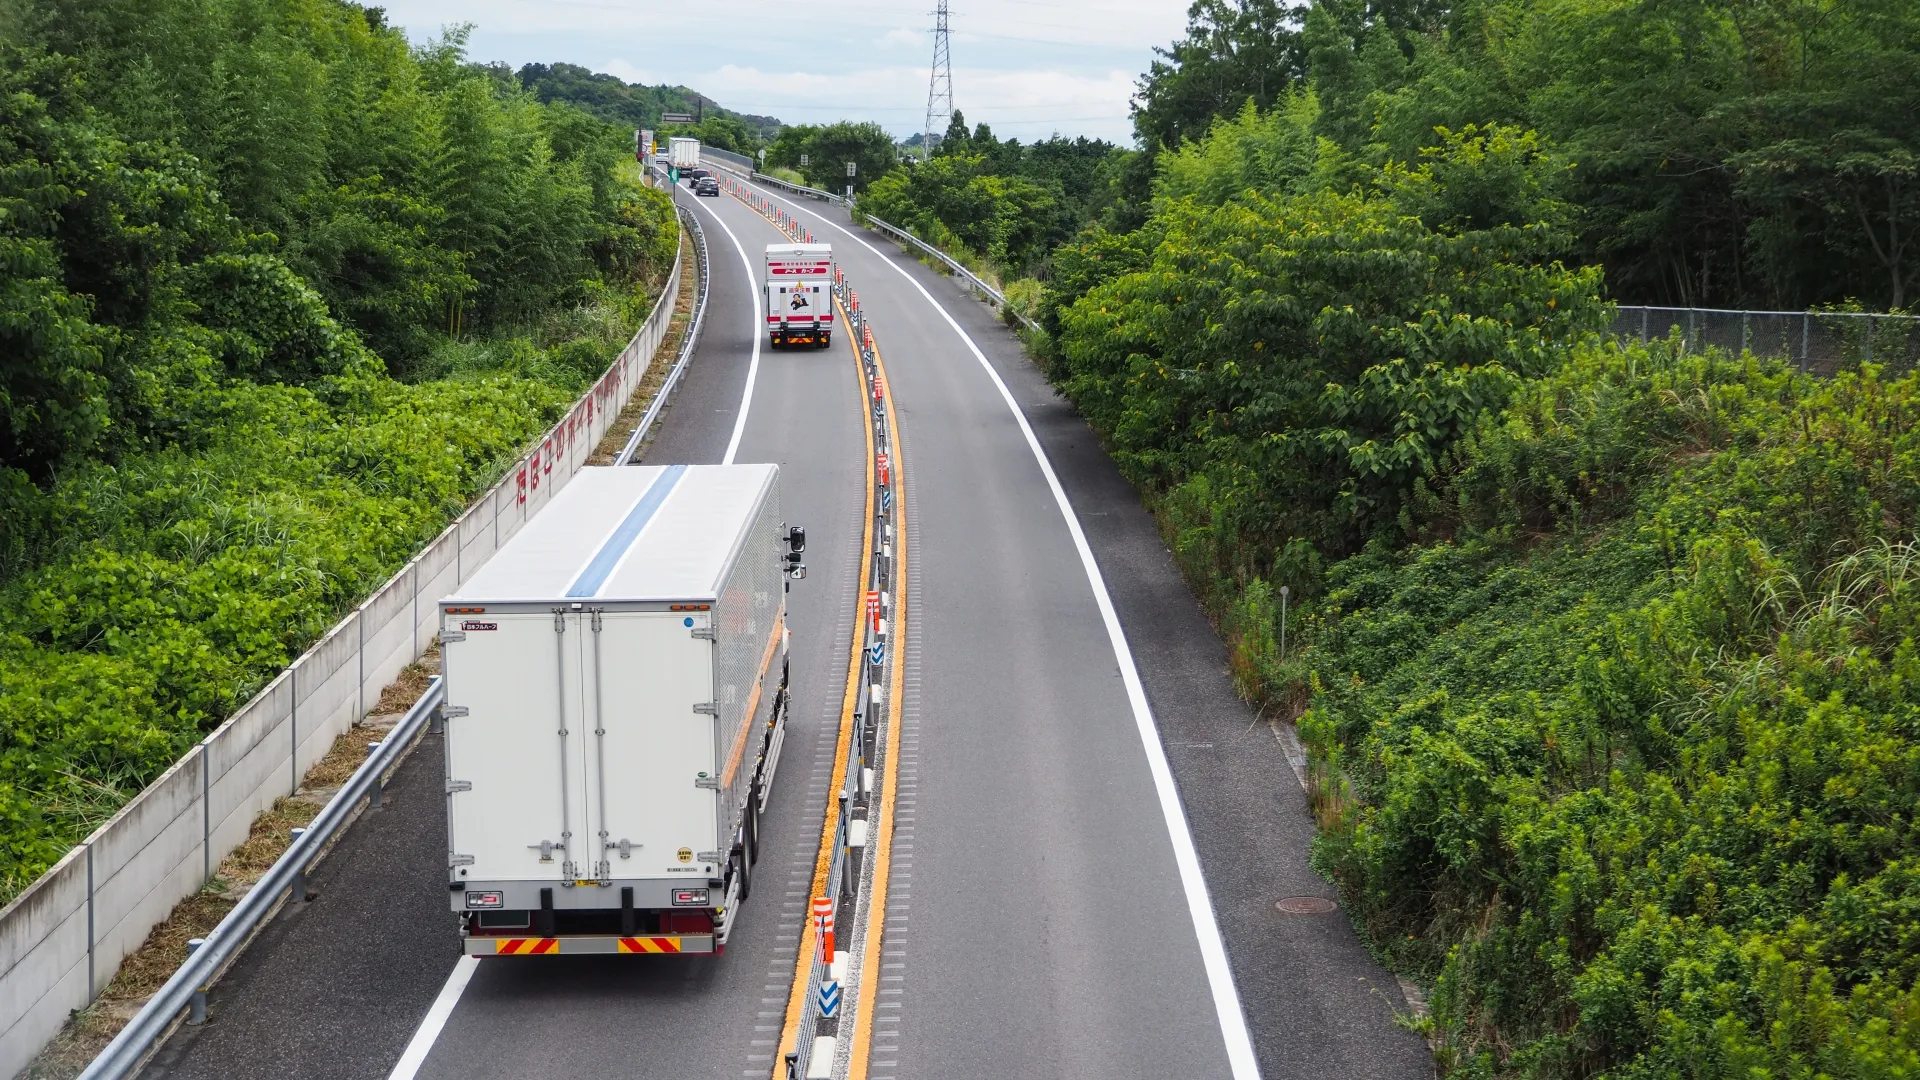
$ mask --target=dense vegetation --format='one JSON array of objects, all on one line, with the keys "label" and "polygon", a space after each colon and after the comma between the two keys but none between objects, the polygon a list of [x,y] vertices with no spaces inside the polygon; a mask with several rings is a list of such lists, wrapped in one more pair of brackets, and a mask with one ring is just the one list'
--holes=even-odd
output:
[{"label": "dense vegetation", "polygon": [[[1434,980],[1434,1033],[1455,1076],[1899,1077],[1920,1070],[1920,877],[1920,731],[1915,679],[1919,380],[1867,369],[1824,382],[1767,363],[1612,344],[1579,346],[1554,374],[1519,386],[1504,409],[1483,413],[1408,513],[1428,541],[1396,550],[1382,543],[1333,567],[1304,652],[1285,658],[1243,639],[1240,660],[1272,692],[1311,688],[1301,729],[1314,751],[1317,808],[1325,831],[1316,853],[1374,943],[1401,968]],[[1271,594],[1260,584],[1241,591],[1228,622],[1266,634]]]},{"label": "dense vegetation", "polygon": [[979,257],[1008,277],[1045,273],[1046,256],[1107,209],[1125,153],[1109,143],[1082,137],[1071,140],[1058,136],[1023,146],[1017,139],[999,140],[984,122],[969,132],[963,114],[957,111],[928,161],[890,173],[862,195],[861,210],[965,256]]},{"label": "dense vegetation", "polygon": [[[599,118],[628,130],[653,129],[659,142],[676,135],[700,138],[703,144],[751,156],[782,130],[781,122],[771,117],[739,113],[720,107],[710,99],[688,88],[629,84],[615,76],[564,63],[523,65],[517,79],[542,102],[571,104]],[[665,125],[660,120],[665,113],[678,113],[697,117],[696,123]]]},{"label": "dense vegetation", "polygon": [[[1610,294],[1624,303],[1786,310],[1857,300],[1870,309],[1904,308],[1920,280],[1920,252],[1910,241],[1920,223],[1920,78],[1920,15],[1908,0],[1685,0],[1676,4],[1643,0],[1320,0],[1298,7],[1273,0],[1198,0],[1188,30],[1141,79],[1134,120],[1140,147],[1112,166],[1089,214],[1114,231],[1132,231],[1151,215],[1161,158],[1201,139],[1219,118],[1237,116],[1249,101],[1264,114],[1310,93],[1315,111],[1307,135],[1368,166],[1417,161],[1441,129],[1497,124],[1535,133],[1570,165],[1564,197],[1574,210],[1562,256],[1571,263],[1605,266]],[[921,180],[907,215],[935,219],[958,237],[969,203],[955,193],[977,183],[976,171]],[[1054,221],[1055,207],[1022,204],[1016,231],[1043,231]],[[1045,261],[1029,260],[1006,269],[1048,277]],[[1022,172],[1010,163],[984,169],[1010,182]]]},{"label": "dense vegetation", "polygon": [[[1920,376],[1859,363],[1824,381],[1750,358],[1604,340],[1611,301],[1768,306],[1851,304],[1884,311],[1910,302],[1919,261],[1903,239],[1919,225],[1920,7],[1886,0],[1835,3],[1615,0],[1318,0],[1307,6],[1201,0],[1189,30],[1141,79],[1136,150],[1115,152],[1074,184],[1071,211],[1020,186],[1021,163],[951,133],[935,159],[881,180],[862,200],[868,211],[1045,282],[1034,348],[1157,513],[1176,558],[1225,634],[1242,689],[1297,723],[1311,751],[1313,802],[1323,828],[1314,854],[1377,955],[1433,988],[1429,1033],[1449,1075],[1481,1077],[1888,1077],[1920,1075],[1920,731],[1912,688],[1920,629]],[[1292,612],[1281,652],[1281,589]]]},{"label": "dense vegetation", "polygon": [[0,896],[13,893],[237,706],[444,525],[601,372],[651,304],[646,289],[670,265],[678,239],[669,201],[634,179],[628,134],[569,106],[542,105],[508,76],[464,63],[457,37],[414,49],[373,10],[328,0],[67,0],[6,6],[0,81]]}]

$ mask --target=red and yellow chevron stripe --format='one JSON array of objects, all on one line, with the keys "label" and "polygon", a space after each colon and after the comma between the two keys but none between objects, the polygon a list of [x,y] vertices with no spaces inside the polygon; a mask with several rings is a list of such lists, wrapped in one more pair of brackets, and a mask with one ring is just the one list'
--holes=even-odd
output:
[{"label": "red and yellow chevron stripe", "polygon": [[681,951],[680,937],[643,937],[631,938],[623,937],[618,940],[618,952],[623,954],[636,953],[677,953]]},{"label": "red and yellow chevron stripe", "polygon": [[552,938],[541,938],[519,939],[504,938],[496,940],[496,955],[532,955],[555,954],[559,952],[559,940]]}]

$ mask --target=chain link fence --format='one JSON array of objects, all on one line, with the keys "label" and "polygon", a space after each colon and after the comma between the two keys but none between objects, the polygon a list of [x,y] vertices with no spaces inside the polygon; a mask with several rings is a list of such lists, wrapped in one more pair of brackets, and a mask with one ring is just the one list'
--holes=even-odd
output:
[{"label": "chain link fence", "polygon": [[1920,359],[1920,317],[1846,312],[1775,312],[1686,308],[1621,306],[1610,329],[1616,337],[1644,342],[1678,336],[1690,352],[1716,346],[1737,354],[1748,351],[1758,357],[1782,359],[1811,374],[1830,375],[1865,362],[1883,365],[1894,374],[1912,370]]}]

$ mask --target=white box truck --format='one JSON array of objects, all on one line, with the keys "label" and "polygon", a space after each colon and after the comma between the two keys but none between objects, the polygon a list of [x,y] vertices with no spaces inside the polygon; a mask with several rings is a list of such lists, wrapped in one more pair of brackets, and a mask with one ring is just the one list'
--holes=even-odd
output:
[{"label": "white box truck", "polygon": [[441,601],[450,893],[467,956],[720,952],[758,855],[758,824],[781,748],[786,714],[785,581],[803,575],[804,531],[783,525],[775,465],[585,468],[455,593]]},{"label": "white box truck", "polygon": [[817,348],[829,348],[834,320],[832,300],[833,259],[831,245],[823,243],[768,244],[765,251],[766,269],[765,286],[766,320],[771,346],[776,349],[786,345],[810,345]]},{"label": "white box truck", "polygon": [[669,142],[669,159],[671,167],[682,171],[700,166],[700,143],[698,139],[687,137],[670,137]]}]

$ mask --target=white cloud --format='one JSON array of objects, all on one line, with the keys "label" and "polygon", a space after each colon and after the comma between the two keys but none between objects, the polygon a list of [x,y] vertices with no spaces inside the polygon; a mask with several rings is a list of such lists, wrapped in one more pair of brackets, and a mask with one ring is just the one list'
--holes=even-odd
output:
[{"label": "white cloud", "polygon": [[[631,82],[690,85],[730,108],[803,123],[847,119],[878,121],[903,138],[924,123],[931,46],[927,0],[856,0],[807,8],[799,19],[790,0],[733,0],[723,5],[689,4],[675,0],[384,0],[389,19],[419,41],[448,23],[471,22],[475,28],[469,49],[476,60],[512,63],[563,61],[610,73]],[[1161,0],[1105,0],[1097,7],[1068,0],[956,0],[952,12],[955,103],[971,123],[988,122],[999,135],[1030,139],[1058,132],[1127,141],[1131,136],[1128,105],[1136,76],[1184,27],[1184,4]]]}]

